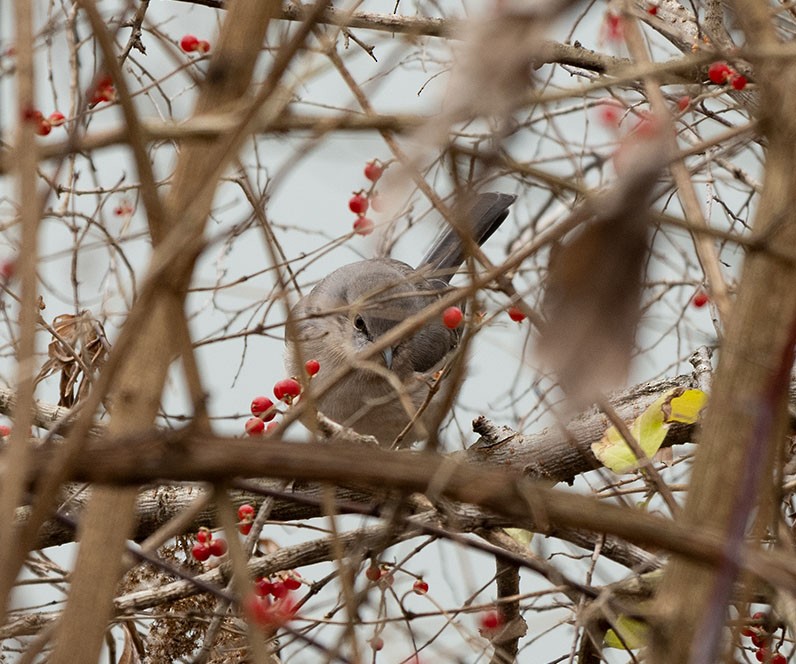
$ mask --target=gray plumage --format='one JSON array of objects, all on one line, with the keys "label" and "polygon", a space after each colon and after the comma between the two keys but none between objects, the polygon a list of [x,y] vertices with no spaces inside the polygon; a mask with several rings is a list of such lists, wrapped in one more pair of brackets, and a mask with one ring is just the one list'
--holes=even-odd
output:
[{"label": "gray plumage", "polygon": [[[302,375],[304,360],[316,358],[327,375],[352,362],[360,362],[356,355],[396,325],[421,312],[443,293],[453,275],[466,259],[467,251],[459,233],[449,227],[439,237],[416,269],[400,261],[384,258],[361,261],[337,269],[323,279],[295,305],[291,313],[294,323],[288,339],[287,368],[290,375]],[[446,356],[458,344],[459,334],[443,325],[439,316],[433,316],[415,333],[368,360],[369,366],[358,366],[317,399],[318,409],[332,419],[361,433],[375,436],[383,446],[391,444],[410,420],[407,407],[414,412],[424,401],[428,393],[431,375],[440,368]],[[477,195],[473,205],[462,215],[462,229],[480,246],[505,220],[515,196],[495,193]],[[422,420],[435,420],[440,404],[433,399]],[[413,429],[403,442],[410,443],[417,439],[418,431]],[[385,379],[386,370],[398,381]]]}]

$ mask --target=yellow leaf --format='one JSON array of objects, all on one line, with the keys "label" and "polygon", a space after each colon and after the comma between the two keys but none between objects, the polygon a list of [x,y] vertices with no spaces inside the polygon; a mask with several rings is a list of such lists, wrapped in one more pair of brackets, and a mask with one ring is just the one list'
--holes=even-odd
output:
[{"label": "yellow leaf", "polygon": [[[694,389],[685,390],[681,388],[674,388],[653,402],[629,427],[631,433],[647,457],[653,457],[664,441],[670,425],[674,422],[691,424],[696,422],[708,398],[704,392]],[[639,465],[638,459],[617,429],[612,426],[607,429],[602,438],[591,446],[593,452],[602,464],[617,473],[625,473],[635,470]]]},{"label": "yellow leaf", "polygon": [[[620,616],[615,623],[616,630],[612,629],[607,630],[604,639],[604,643],[605,647],[625,649],[636,649],[646,645],[649,628],[647,624],[639,620],[625,616]],[[617,631],[622,636],[621,640],[617,634]]]}]

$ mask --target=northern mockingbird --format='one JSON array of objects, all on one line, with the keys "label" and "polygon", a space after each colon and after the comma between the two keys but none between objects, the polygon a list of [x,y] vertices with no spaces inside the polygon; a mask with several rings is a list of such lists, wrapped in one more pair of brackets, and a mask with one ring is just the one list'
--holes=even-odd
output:
[{"label": "northern mockingbird", "polygon": [[[286,366],[290,375],[303,375],[305,359],[318,359],[323,375],[330,375],[343,366],[353,366],[346,376],[316,398],[317,408],[328,417],[360,433],[374,436],[381,445],[391,445],[426,399],[435,373],[459,342],[459,331],[445,327],[439,315],[432,316],[411,336],[401,339],[366,361],[356,357],[398,324],[419,314],[445,292],[453,275],[469,255],[461,234],[465,234],[479,245],[486,241],[505,219],[516,196],[498,193],[486,193],[474,197],[472,204],[464,209],[459,230],[450,227],[442,233],[416,269],[395,259],[381,258],[361,261],[338,268],[321,281],[291,309],[292,325],[288,326]],[[421,421],[435,421],[442,401],[434,397],[421,417]],[[402,441],[407,444],[418,439],[419,433],[414,426]]]}]

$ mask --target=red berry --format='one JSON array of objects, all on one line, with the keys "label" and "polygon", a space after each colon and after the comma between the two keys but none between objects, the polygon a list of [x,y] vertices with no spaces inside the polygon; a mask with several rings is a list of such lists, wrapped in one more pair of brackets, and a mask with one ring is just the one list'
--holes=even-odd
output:
[{"label": "red berry", "polygon": [[293,603],[288,599],[276,601],[272,603],[270,599],[266,597],[259,598],[255,595],[251,595],[247,600],[245,604],[245,608],[251,619],[266,628],[275,628],[282,627],[294,617],[296,609]]},{"label": "red berry", "polygon": [[383,649],[384,645],[383,639],[379,636],[374,636],[370,641],[371,648],[375,651],[379,651]]},{"label": "red berry", "polygon": [[314,359],[311,359],[305,362],[305,370],[309,376],[315,376],[319,372],[320,368],[320,364],[318,360]]},{"label": "red berry", "polygon": [[284,582],[280,581],[272,583],[271,593],[275,598],[280,599],[286,597],[289,591]]},{"label": "red berry", "polygon": [[607,41],[616,42],[623,40],[624,36],[623,31],[623,23],[620,15],[609,11],[605,16],[601,32],[603,36]]},{"label": "red berry", "polygon": [[518,322],[522,322],[526,317],[524,313],[516,306],[510,306],[507,312],[512,321]]},{"label": "red berry", "polygon": [[260,418],[256,417],[252,417],[247,420],[245,425],[245,429],[246,433],[250,436],[256,436],[262,434],[265,428],[265,424]]},{"label": "red berry", "polygon": [[197,541],[204,544],[210,542],[212,539],[212,532],[208,529],[203,527],[197,532],[195,537]]},{"label": "red berry", "polygon": [[42,112],[36,109],[32,108],[27,108],[22,110],[21,116],[22,120],[34,124],[39,124],[43,120],[43,116]]},{"label": "red berry", "polygon": [[0,276],[4,281],[8,281],[14,276],[16,267],[16,263],[14,259],[10,259],[5,261],[0,262]]},{"label": "red berry", "polygon": [[451,329],[455,329],[460,325],[463,319],[463,314],[460,308],[455,305],[444,310],[442,316],[443,325]]},{"label": "red berry", "polygon": [[691,98],[685,94],[678,99],[677,106],[679,111],[683,112],[690,106],[691,102]]},{"label": "red berry", "polygon": [[241,534],[245,536],[249,534],[252,528],[253,523],[243,523],[239,524],[238,529]]},{"label": "red berry", "polygon": [[180,46],[183,51],[188,52],[192,52],[196,50],[198,45],[199,45],[199,41],[197,37],[191,34],[187,34],[181,38],[180,42]]},{"label": "red berry", "polygon": [[0,424],[0,437],[5,437],[10,435],[11,433],[11,429],[9,426]]},{"label": "red berry", "polygon": [[429,589],[429,584],[421,578],[415,581],[413,585],[413,591],[419,595],[423,595],[427,593]]},{"label": "red berry", "polygon": [[647,13],[653,16],[657,15],[658,10],[658,6],[653,4],[654,5],[649,5],[647,8]]},{"label": "red berry", "polygon": [[716,84],[724,84],[728,79],[732,75],[733,71],[726,62],[720,61],[711,64],[708,69],[708,77],[710,81]]},{"label": "red berry", "polygon": [[709,300],[708,294],[704,290],[700,290],[692,297],[692,302],[693,306],[697,308],[701,308],[707,304]]},{"label": "red berry", "polygon": [[494,630],[502,624],[502,616],[496,611],[489,611],[481,615],[480,620],[480,627],[484,630]]},{"label": "red berry", "polygon": [[740,74],[734,73],[730,78],[730,84],[732,88],[739,91],[744,89],[747,85],[747,81],[746,77]]},{"label": "red berry", "polygon": [[210,555],[218,557],[223,555],[227,552],[228,548],[227,542],[222,538],[211,540],[209,545]]},{"label": "red berry", "polygon": [[374,225],[372,221],[368,218],[363,216],[359,216],[353,223],[353,229],[356,234],[363,236],[369,235],[374,229]]},{"label": "red berry", "polygon": [[301,582],[296,578],[291,576],[287,576],[283,582],[285,587],[290,591],[298,590],[301,586]]},{"label": "red berry", "polygon": [[51,125],[48,120],[42,119],[38,124],[36,128],[36,134],[41,136],[45,136],[51,133],[51,129],[52,129]]},{"label": "red berry", "polygon": [[757,621],[762,623],[767,621],[768,620],[768,616],[767,612],[761,611],[757,611],[759,612],[755,612],[752,616],[752,620]]},{"label": "red berry", "polygon": [[368,208],[368,200],[366,196],[362,194],[355,194],[349,201],[348,205],[350,210],[354,213],[358,215],[363,215],[367,212]]},{"label": "red berry", "polygon": [[204,54],[208,53],[211,49],[211,46],[209,42],[205,40],[199,40],[197,45],[195,49],[196,52]]},{"label": "red berry", "polygon": [[378,181],[382,175],[384,170],[382,164],[376,160],[374,160],[367,163],[364,169],[364,174],[367,179],[373,182]]},{"label": "red berry", "polygon": [[787,660],[786,660],[785,656],[778,652],[772,656],[770,660],[770,664],[786,664]]},{"label": "red berry", "polygon": [[623,112],[616,104],[605,103],[607,104],[601,104],[599,108],[599,119],[601,123],[607,127],[616,128],[620,123]]},{"label": "red berry", "polygon": [[193,545],[192,550],[192,556],[198,561],[202,562],[207,560],[210,556],[210,547],[207,543],[198,542]]},{"label": "red berry", "polygon": [[278,422],[271,422],[266,426],[265,431],[265,435],[268,435],[276,429],[278,428],[279,424]]},{"label": "red berry", "polygon": [[755,652],[756,659],[760,662],[768,661],[767,660],[769,656],[769,652],[767,648],[760,648]]},{"label": "red berry", "polygon": [[261,578],[256,581],[255,586],[255,593],[259,596],[264,597],[269,595],[272,593],[273,585],[271,581],[265,578]]},{"label": "red berry", "polygon": [[56,127],[63,125],[65,122],[65,117],[61,112],[55,111],[48,116],[48,120],[51,126]]},{"label": "red berry", "polygon": [[254,518],[253,517],[255,513],[255,508],[251,504],[245,503],[240,506],[237,511],[238,519],[242,521],[246,519]]},{"label": "red berry", "polygon": [[375,582],[379,580],[382,575],[382,571],[379,566],[375,564],[371,564],[366,570],[365,574],[368,580]]},{"label": "red berry", "polygon": [[273,390],[274,394],[278,400],[283,401],[289,404],[292,403],[293,399],[299,395],[301,391],[301,387],[298,381],[293,378],[289,378],[278,381],[274,385]]},{"label": "red berry", "polygon": [[255,417],[259,417],[264,421],[270,421],[275,417],[276,412],[273,408],[274,404],[271,399],[265,396],[257,396],[252,401],[250,407],[251,412]]},{"label": "red berry", "polygon": [[769,640],[769,635],[765,633],[757,633],[752,636],[751,640],[754,646],[760,648],[764,648]]}]

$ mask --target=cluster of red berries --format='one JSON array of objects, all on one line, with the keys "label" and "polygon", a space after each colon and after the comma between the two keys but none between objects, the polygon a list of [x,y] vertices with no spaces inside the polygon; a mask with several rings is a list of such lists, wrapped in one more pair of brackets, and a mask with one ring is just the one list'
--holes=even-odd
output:
[{"label": "cluster of red berries", "polygon": [[289,593],[300,588],[301,584],[294,571],[275,581],[265,578],[260,578],[255,581],[254,594],[249,597],[246,606],[248,614],[253,621],[265,628],[279,628],[295,617],[296,605]]},{"label": "cluster of red berries", "polygon": [[114,86],[113,79],[106,74],[99,76],[94,86],[89,90],[88,95],[89,101],[88,105],[90,109],[98,104],[104,102],[114,102],[117,98],[117,93]]},{"label": "cluster of red berries", "polygon": [[36,109],[28,109],[23,114],[23,121],[35,125],[35,131],[37,135],[44,136],[48,135],[51,131],[53,127],[57,127],[62,126],[65,122],[65,116],[58,111],[53,111],[46,119],[42,112]]},{"label": "cluster of red berries", "polygon": [[[253,417],[249,418],[245,424],[245,432],[251,436],[271,433],[278,426],[278,422],[272,422],[278,411],[275,404],[268,396],[257,396],[252,400],[250,408]],[[301,385],[296,378],[291,377],[277,381],[272,388],[276,400],[290,406],[301,393]],[[309,378],[314,377],[320,370],[320,363],[315,359],[309,359],[305,364],[305,370]]]},{"label": "cluster of red berries", "polygon": [[760,662],[764,662],[768,664],[786,664],[787,660],[786,657],[776,650],[771,650],[773,632],[768,628],[769,616],[766,612],[757,612],[751,617],[755,624],[749,625],[742,630],[742,635],[750,638],[756,649],[755,654],[756,659]]},{"label": "cluster of red berries", "polygon": [[200,40],[195,36],[191,34],[185,34],[180,41],[180,46],[183,51],[187,53],[196,52],[201,54],[205,54],[209,52],[211,48],[211,46],[209,42],[205,40]]},{"label": "cluster of red berries", "polygon": [[365,165],[364,172],[365,177],[372,183],[367,190],[361,190],[353,195],[349,200],[348,204],[349,208],[357,217],[353,224],[353,229],[355,233],[365,236],[369,234],[373,231],[374,227],[372,220],[365,216],[370,206],[378,212],[379,205],[375,190],[375,185],[381,177],[384,171],[385,166],[378,160],[372,160]]},{"label": "cluster of red berries", "polygon": [[[452,306],[445,309],[442,314],[442,321],[444,325],[450,329],[455,329],[459,327],[463,319],[463,311],[457,306]],[[507,313],[512,320],[519,323],[525,320],[526,316],[519,307],[512,305],[507,309]]]},{"label": "cluster of red berries", "polygon": [[736,71],[725,62],[718,61],[711,64],[708,69],[708,77],[711,82],[718,85],[723,85],[728,83],[735,90],[742,90],[747,86],[747,81],[746,77]]},{"label": "cluster of red berries", "polygon": [[[372,561],[365,571],[365,575],[368,580],[374,583],[378,583],[383,587],[392,587],[394,580],[394,574],[383,565],[379,565],[376,561]],[[421,576],[414,581],[412,590],[416,595],[424,595],[428,593],[429,585]]]},{"label": "cluster of red berries", "polygon": [[221,556],[225,554],[228,548],[227,543],[223,538],[213,539],[212,531],[204,527],[199,529],[195,536],[196,541],[191,550],[192,556],[198,561],[203,562],[212,556]]}]

